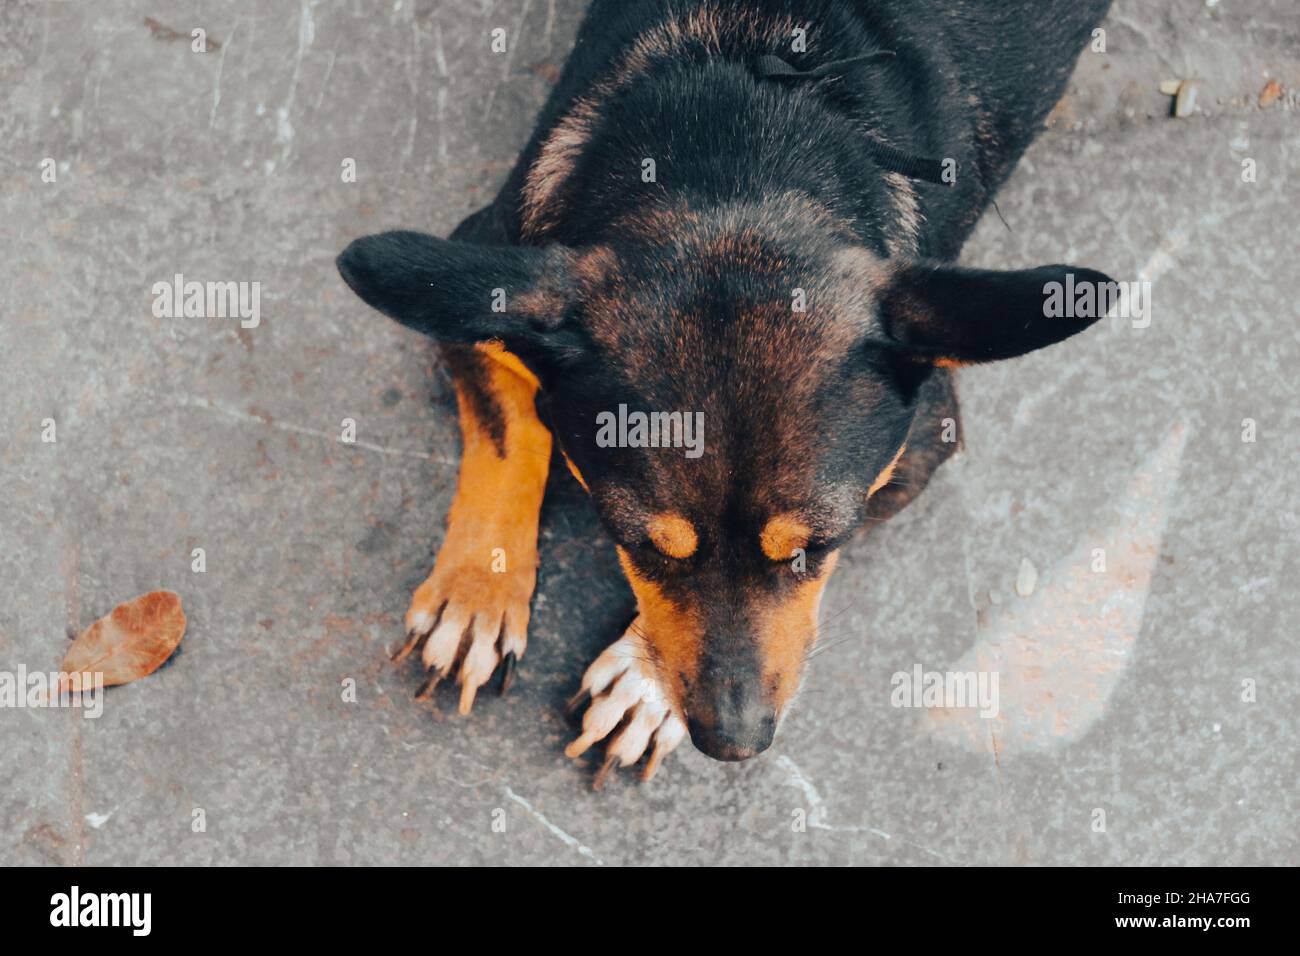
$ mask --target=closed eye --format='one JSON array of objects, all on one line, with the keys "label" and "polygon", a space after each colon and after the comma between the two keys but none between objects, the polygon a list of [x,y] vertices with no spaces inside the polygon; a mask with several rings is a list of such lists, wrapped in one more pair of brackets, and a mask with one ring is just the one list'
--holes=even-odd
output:
[{"label": "closed eye", "polygon": [[806,558],[816,560],[826,556],[838,546],[838,542],[831,540],[818,540],[806,542],[802,547],[791,549],[787,556],[774,558],[768,555],[773,564],[785,564],[796,558],[801,554]]},{"label": "closed eye", "polygon": [[683,558],[675,558],[663,553],[648,539],[643,539],[638,543],[624,549],[632,563],[640,573],[654,580],[665,581],[691,574],[697,565],[694,555]]},{"label": "closed eye", "polygon": [[636,548],[637,557],[648,563],[669,569],[684,567],[690,563],[692,556],[676,557],[665,553],[648,540],[646,540]]}]

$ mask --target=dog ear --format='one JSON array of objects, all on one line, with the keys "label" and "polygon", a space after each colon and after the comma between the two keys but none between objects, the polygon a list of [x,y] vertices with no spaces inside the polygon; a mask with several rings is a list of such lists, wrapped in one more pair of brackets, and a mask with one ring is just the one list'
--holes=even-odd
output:
[{"label": "dog ear", "polygon": [[[1061,341],[1080,332],[1102,317],[1103,283],[1114,289],[1113,281],[1102,272],[1073,266],[1053,265],[1018,271],[973,270],[940,264],[910,263],[902,265],[883,285],[878,298],[880,318],[889,339],[912,356],[939,365],[957,365],[1012,358]],[[1081,289],[1093,284],[1093,315],[1073,317],[1058,314],[1066,309],[1051,307],[1074,303],[1062,297],[1064,289]]]},{"label": "dog ear", "polygon": [[367,304],[404,325],[444,342],[467,343],[501,340],[514,349],[531,352],[563,347],[565,317],[574,298],[573,253],[564,247],[489,246],[441,239],[413,231],[394,231],[355,239],[335,261],[343,280]]}]

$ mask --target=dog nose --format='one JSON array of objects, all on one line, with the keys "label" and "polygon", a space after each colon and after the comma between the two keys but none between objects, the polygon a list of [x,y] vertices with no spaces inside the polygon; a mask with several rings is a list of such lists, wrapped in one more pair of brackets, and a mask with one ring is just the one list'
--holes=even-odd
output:
[{"label": "dog nose", "polygon": [[688,718],[688,730],[694,746],[708,756],[721,761],[738,761],[748,759],[767,749],[773,740],[776,722],[773,716],[765,716],[752,726],[742,727],[731,725],[707,724],[694,718]]},{"label": "dog nose", "polygon": [[753,640],[719,629],[712,637],[692,681],[686,682],[683,702],[687,717],[687,729],[696,748],[713,759],[735,761],[751,758],[769,747],[774,737],[777,721],[775,701],[769,699]]}]

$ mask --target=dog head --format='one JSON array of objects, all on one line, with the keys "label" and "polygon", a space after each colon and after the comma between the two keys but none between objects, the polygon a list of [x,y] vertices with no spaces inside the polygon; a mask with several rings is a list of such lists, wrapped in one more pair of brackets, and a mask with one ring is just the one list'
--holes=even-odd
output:
[{"label": "dog head", "polygon": [[819,601],[841,546],[866,519],[868,499],[889,481],[913,423],[918,389],[935,367],[1009,358],[1064,340],[1095,320],[1045,317],[1045,287],[1073,272],[1076,283],[1109,281],[1102,273],[1060,265],[1004,273],[881,258],[834,229],[792,225],[771,229],[762,215],[741,213],[630,224],[616,243],[586,247],[488,247],[398,231],[356,240],[337,260],[341,274],[363,300],[398,321],[446,342],[501,344],[534,371],[559,447],[594,501],[639,603],[642,627],[658,676],[685,714],[695,746],[718,759],[742,759],[766,749],[797,687],[816,634]]}]

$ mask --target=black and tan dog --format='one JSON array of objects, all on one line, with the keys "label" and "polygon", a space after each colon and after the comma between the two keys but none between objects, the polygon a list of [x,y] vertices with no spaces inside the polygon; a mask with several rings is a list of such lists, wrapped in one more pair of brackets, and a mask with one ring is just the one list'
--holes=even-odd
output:
[{"label": "black and tan dog", "polygon": [[[554,442],[595,503],[638,601],[638,618],[587,672],[582,687],[593,696],[571,756],[608,737],[606,767],[646,760],[646,778],[687,733],[700,751],[723,760],[744,759],[765,749],[796,690],[816,632],[819,601],[841,545],[863,524],[905,507],[956,446],[952,366],[1014,357],[1068,338],[1092,321],[1044,317],[1044,285],[1074,272],[1078,283],[1106,281],[1100,273],[1058,265],[1006,273],[963,269],[950,264],[1058,98],[1108,0],[595,0],[535,134],[495,202],[462,223],[449,241],[401,231],[358,239],[337,260],[344,279],[367,304],[442,343],[458,393],[464,445],[459,482],[436,566],[410,603],[404,656],[423,644],[426,696],[442,677],[458,676],[462,714],[500,664],[506,685],[523,651],[536,574],[538,519]],[[627,411],[649,413],[657,441],[601,440],[602,421]],[[683,422],[705,426],[699,455],[679,447]]]}]

